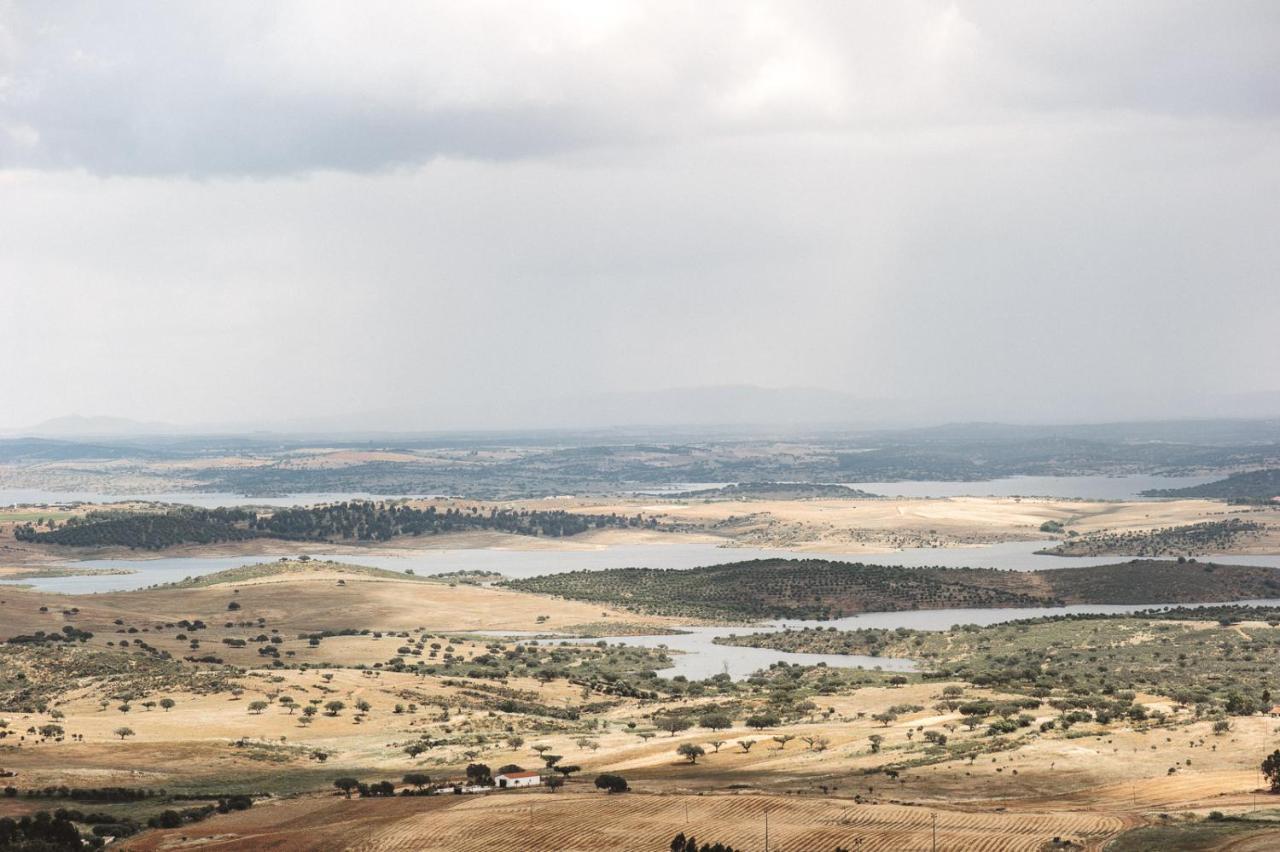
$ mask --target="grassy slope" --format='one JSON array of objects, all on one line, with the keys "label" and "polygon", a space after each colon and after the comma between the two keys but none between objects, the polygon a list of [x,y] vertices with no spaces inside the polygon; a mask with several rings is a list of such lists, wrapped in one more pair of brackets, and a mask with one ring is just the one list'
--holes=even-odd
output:
[{"label": "grassy slope", "polygon": [[268,578],[312,574],[345,574],[371,578],[404,581],[431,582],[443,582],[438,579],[378,568],[330,561],[311,560],[307,561],[289,560],[242,566],[182,580],[165,586],[165,588],[200,588],[226,584],[240,583]]}]

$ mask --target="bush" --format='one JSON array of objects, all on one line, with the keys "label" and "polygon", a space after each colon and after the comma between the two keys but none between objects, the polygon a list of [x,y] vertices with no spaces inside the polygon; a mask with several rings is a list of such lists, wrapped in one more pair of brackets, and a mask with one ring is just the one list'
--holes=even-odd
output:
[{"label": "bush", "polygon": [[625,792],[629,790],[628,782],[621,775],[606,773],[602,773],[595,778],[594,784],[597,788],[605,791],[610,794]]}]

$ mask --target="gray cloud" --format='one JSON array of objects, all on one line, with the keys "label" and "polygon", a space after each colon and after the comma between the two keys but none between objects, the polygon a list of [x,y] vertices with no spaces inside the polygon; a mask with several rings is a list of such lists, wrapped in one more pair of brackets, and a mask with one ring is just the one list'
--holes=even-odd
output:
[{"label": "gray cloud", "polygon": [[359,5],[306,4],[0,4],[0,364],[31,381],[5,401],[0,428],[76,411],[182,422],[320,417],[341,411],[410,411],[419,425],[450,422],[446,412],[485,410],[493,420],[537,400],[679,386],[742,384],[831,388],[844,394],[1010,417],[1169,414],[1170,400],[1188,400],[1187,413],[1214,414],[1209,395],[1276,390],[1268,365],[1280,357],[1280,290],[1271,281],[1280,259],[1280,163],[1274,50],[1280,31],[1274,4],[702,3]]},{"label": "gray cloud", "polygon": [[1280,99],[1275,46],[1280,10],[1274,3],[1199,3],[1033,4],[905,2],[900,4],[664,3],[502,4],[337,4],[328,2],[183,4],[11,3],[0,10],[0,162],[13,166],[86,169],[99,174],[256,175],[294,174],[320,169],[363,171],[425,163],[442,156],[493,159],[533,157],[600,146],[629,146],[744,134],[804,131],[834,134],[901,124],[917,126],[1025,121],[1028,111],[1101,110],[1275,118]]}]

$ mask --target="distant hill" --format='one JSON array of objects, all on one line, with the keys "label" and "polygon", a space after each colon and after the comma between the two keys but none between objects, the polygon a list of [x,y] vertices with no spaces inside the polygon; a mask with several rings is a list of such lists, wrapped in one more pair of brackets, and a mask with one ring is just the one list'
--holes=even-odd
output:
[{"label": "distant hill", "polygon": [[849,486],[837,484],[760,482],[745,482],[714,488],[693,490],[667,495],[677,499],[772,499],[776,500],[793,499],[817,499],[824,498],[847,499],[875,498],[880,496]]},{"label": "distant hill", "polygon": [[1142,492],[1142,496],[1189,499],[1193,498],[1237,500],[1250,502],[1270,500],[1280,496],[1280,468],[1273,468],[1234,474],[1223,479],[1200,485],[1174,489],[1155,489]]},{"label": "distant hill", "polygon": [[99,416],[85,416],[74,414],[46,420],[34,425],[17,431],[19,435],[39,437],[72,438],[113,437],[166,434],[176,434],[185,430],[181,427],[165,423],[135,420],[121,417]]},{"label": "distant hill", "polygon": [[1280,597],[1280,569],[1195,562],[1139,560],[1110,565],[1035,571],[1009,571],[969,568],[913,568],[813,559],[764,559],[679,570],[634,568],[570,572],[508,581],[505,585],[518,590],[625,607],[663,615],[726,619],[801,618],[836,618],[865,612],[925,609],[1001,607],[1049,607],[1070,604],[1157,604],[1192,603]]}]

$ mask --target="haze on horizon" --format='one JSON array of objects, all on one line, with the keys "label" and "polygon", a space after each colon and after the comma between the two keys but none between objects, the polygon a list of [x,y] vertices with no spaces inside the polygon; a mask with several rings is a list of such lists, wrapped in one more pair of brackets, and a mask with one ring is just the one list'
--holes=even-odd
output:
[{"label": "haze on horizon", "polygon": [[8,385],[0,432],[75,412],[181,424],[378,423],[390,429],[572,425],[625,398],[632,410],[697,396],[668,388],[780,388],[831,407],[850,400],[850,418],[1058,420],[1280,414],[1280,285],[1280,5],[1264,2],[975,3],[591,3],[335,4],[0,3],[0,358]]}]

